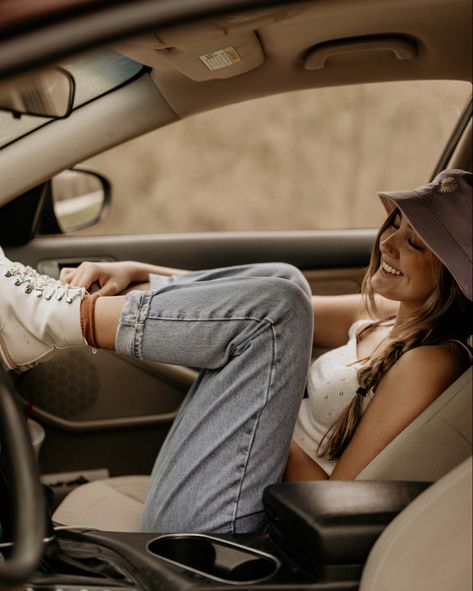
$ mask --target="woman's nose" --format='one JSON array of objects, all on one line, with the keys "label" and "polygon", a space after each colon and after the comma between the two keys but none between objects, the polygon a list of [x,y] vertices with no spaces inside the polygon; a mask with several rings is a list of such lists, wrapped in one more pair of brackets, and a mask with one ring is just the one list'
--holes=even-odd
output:
[{"label": "woman's nose", "polygon": [[380,240],[380,251],[384,254],[388,254],[395,257],[398,251],[397,244],[397,232],[395,232]]}]

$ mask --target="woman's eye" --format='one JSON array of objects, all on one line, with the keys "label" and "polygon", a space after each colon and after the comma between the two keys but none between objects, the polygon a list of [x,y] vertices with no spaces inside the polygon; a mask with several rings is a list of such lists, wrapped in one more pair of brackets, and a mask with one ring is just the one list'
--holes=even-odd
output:
[{"label": "woman's eye", "polygon": [[397,231],[400,227],[400,220],[399,216],[396,216],[391,223],[391,227],[395,228]]},{"label": "woman's eye", "polygon": [[412,241],[413,240],[408,239],[408,244],[414,249],[420,251],[424,249],[419,245]]}]

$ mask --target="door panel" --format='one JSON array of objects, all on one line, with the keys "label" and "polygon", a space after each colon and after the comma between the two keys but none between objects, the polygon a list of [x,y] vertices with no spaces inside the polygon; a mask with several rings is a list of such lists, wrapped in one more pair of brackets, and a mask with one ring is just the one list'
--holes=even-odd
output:
[{"label": "door panel", "polygon": [[360,292],[366,266],[350,268],[344,267],[339,268],[317,269],[312,269],[304,270],[304,274],[309,284],[314,295],[336,295],[355,293]]},{"label": "door panel", "polygon": [[284,261],[295,265],[304,270],[364,267],[367,263],[370,249],[376,230],[324,230],[326,231],[219,233],[119,236],[96,237],[92,236],[82,237],[68,236],[46,237],[37,238],[26,246],[5,249],[10,257],[35,267],[41,262],[72,259],[76,261],[88,260],[92,257],[100,259],[123,260],[133,259],[156,264],[191,269],[198,269],[267,261]]},{"label": "door panel", "polygon": [[[106,351],[98,351],[70,350],[58,354],[49,362],[16,377],[17,387],[35,419],[42,423],[46,430],[46,438],[40,457],[43,473],[52,473],[106,468],[111,475],[148,472],[182,400],[197,375],[192,369],[126,359]],[[62,236],[37,238],[25,246],[7,249],[7,256],[53,274],[64,264],[77,264],[84,260],[140,260],[161,265],[192,269],[271,261],[283,261],[297,265],[304,271],[314,292],[320,294],[347,293],[359,290],[375,232],[370,230],[285,232],[97,237]]]}]

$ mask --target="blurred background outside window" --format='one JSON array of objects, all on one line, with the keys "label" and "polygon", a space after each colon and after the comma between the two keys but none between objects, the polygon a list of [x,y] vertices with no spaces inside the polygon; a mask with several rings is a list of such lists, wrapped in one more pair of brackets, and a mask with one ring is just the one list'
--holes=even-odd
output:
[{"label": "blurred background outside window", "polygon": [[429,180],[444,147],[470,97],[471,84],[454,81],[411,81],[301,91],[256,100],[226,107],[183,120],[129,142],[83,163],[107,176],[112,183],[112,205],[107,220],[83,233],[100,234],[274,230],[299,230],[376,227],[385,215],[375,193],[381,190],[411,189]]}]

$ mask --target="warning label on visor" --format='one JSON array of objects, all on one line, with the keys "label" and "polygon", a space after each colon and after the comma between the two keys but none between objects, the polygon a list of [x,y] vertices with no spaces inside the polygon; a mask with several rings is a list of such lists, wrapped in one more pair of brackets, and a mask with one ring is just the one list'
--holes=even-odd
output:
[{"label": "warning label on visor", "polygon": [[224,49],[208,53],[204,55],[200,56],[200,59],[209,70],[214,70],[219,69],[233,65],[242,61],[237,51],[233,47],[229,47]]}]

